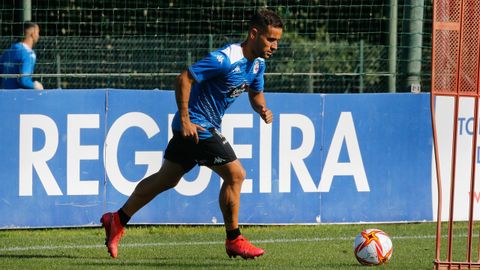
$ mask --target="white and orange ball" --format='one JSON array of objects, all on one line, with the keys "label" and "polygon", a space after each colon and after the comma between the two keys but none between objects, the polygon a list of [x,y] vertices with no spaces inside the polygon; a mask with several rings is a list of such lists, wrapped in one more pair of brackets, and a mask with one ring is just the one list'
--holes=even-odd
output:
[{"label": "white and orange ball", "polygon": [[389,261],[392,255],[393,251],[393,246],[392,242],[390,238],[384,231],[377,229],[366,229],[359,233],[356,237],[354,243],[354,253],[356,258],[361,264],[366,265],[380,265],[385,263]]}]

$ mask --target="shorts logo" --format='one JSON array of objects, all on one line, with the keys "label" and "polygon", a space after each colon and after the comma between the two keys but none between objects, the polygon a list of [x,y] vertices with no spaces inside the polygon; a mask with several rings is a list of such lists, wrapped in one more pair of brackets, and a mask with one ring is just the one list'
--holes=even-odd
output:
[{"label": "shorts logo", "polygon": [[203,165],[207,163],[207,160],[195,160],[199,165]]},{"label": "shorts logo", "polygon": [[215,164],[219,164],[224,162],[225,161],[227,160],[220,158],[222,157],[215,157],[214,162],[213,163]]}]

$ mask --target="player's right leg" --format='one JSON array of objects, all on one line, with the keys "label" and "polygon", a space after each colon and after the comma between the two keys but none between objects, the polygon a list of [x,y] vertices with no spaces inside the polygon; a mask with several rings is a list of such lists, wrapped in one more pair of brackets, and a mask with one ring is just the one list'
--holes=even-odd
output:
[{"label": "player's right leg", "polygon": [[264,250],[253,245],[240,233],[238,222],[238,215],[239,211],[241,186],[245,177],[245,171],[239,160],[237,159],[221,166],[212,166],[211,168],[224,179],[220,192],[219,201],[220,207],[223,215],[226,231],[227,229],[227,238],[225,244],[226,252],[229,257],[233,257],[240,256],[245,259],[252,259],[264,254]]},{"label": "player's right leg", "polygon": [[[146,178],[139,182],[134,191],[119,211],[111,213],[106,213],[102,216],[100,221],[105,229],[106,236],[105,243],[110,254],[115,259],[118,255],[118,244],[125,231],[125,226],[127,221],[131,217],[139,210],[159,194],[167,190],[176,186],[186,170],[183,166],[165,159],[160,171]],[[128,219],[122,222],[122,215],[127,217]],[[120,210],[124,212],[119,215]]]},{"label": "player's right leg", "polygon": [[119,218],[118,212],[109,212],[102,215],[100,221],[105,230],[106,236],[105,240],[105,244],[109,253],[112,258],[116,258],[118,255],[118,244],[125,231],[124,226],[121,225]]}]

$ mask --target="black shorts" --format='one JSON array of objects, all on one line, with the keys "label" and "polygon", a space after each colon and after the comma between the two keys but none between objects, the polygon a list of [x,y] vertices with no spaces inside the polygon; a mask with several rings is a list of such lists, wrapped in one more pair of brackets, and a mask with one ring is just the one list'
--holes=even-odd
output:
[{"label": "black shorts", "polygon": [[237,159],[237,158],[231,146],[224,136],[215,129],[209,129],[213,137],[201,140],[197,144],[191,139],[184,138],[179,132],[173,132],[173,137],[169,142],[165,152],[164,158],[168,160],[182,165],[186,172],[190,171],[196,164],[210,167],[212,166],[223,165]]}]

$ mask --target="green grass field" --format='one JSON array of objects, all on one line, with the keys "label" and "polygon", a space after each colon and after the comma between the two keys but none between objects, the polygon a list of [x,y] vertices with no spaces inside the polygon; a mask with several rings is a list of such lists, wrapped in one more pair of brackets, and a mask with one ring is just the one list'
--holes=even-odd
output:
[{"label": "green grass field", "polygon": [[[419,223],[415,224],[318,225],[306,226],[242,226],[242,233],[255,244],[265,249],[267,254],[254,260],[229,259],[224,250],[224,229],[220,226],[129,226],[119,249],[119,256],[116,260],[110,258],[103,243],[104,235],[103,228],[15,230],[0,230],[0,269],[208,269],[364,269],[369,268],[359,264],[354,257],[352,249],[353,240],[357,233],[366,228],[379,228],[390,234],[394,247],[392,259],[387,265],[376,267],[380,269],[433,269],[433,261],[435,254],[435,223]],[[464,250],[466,223],[458,223],[456,232],[455,245]]]}]

